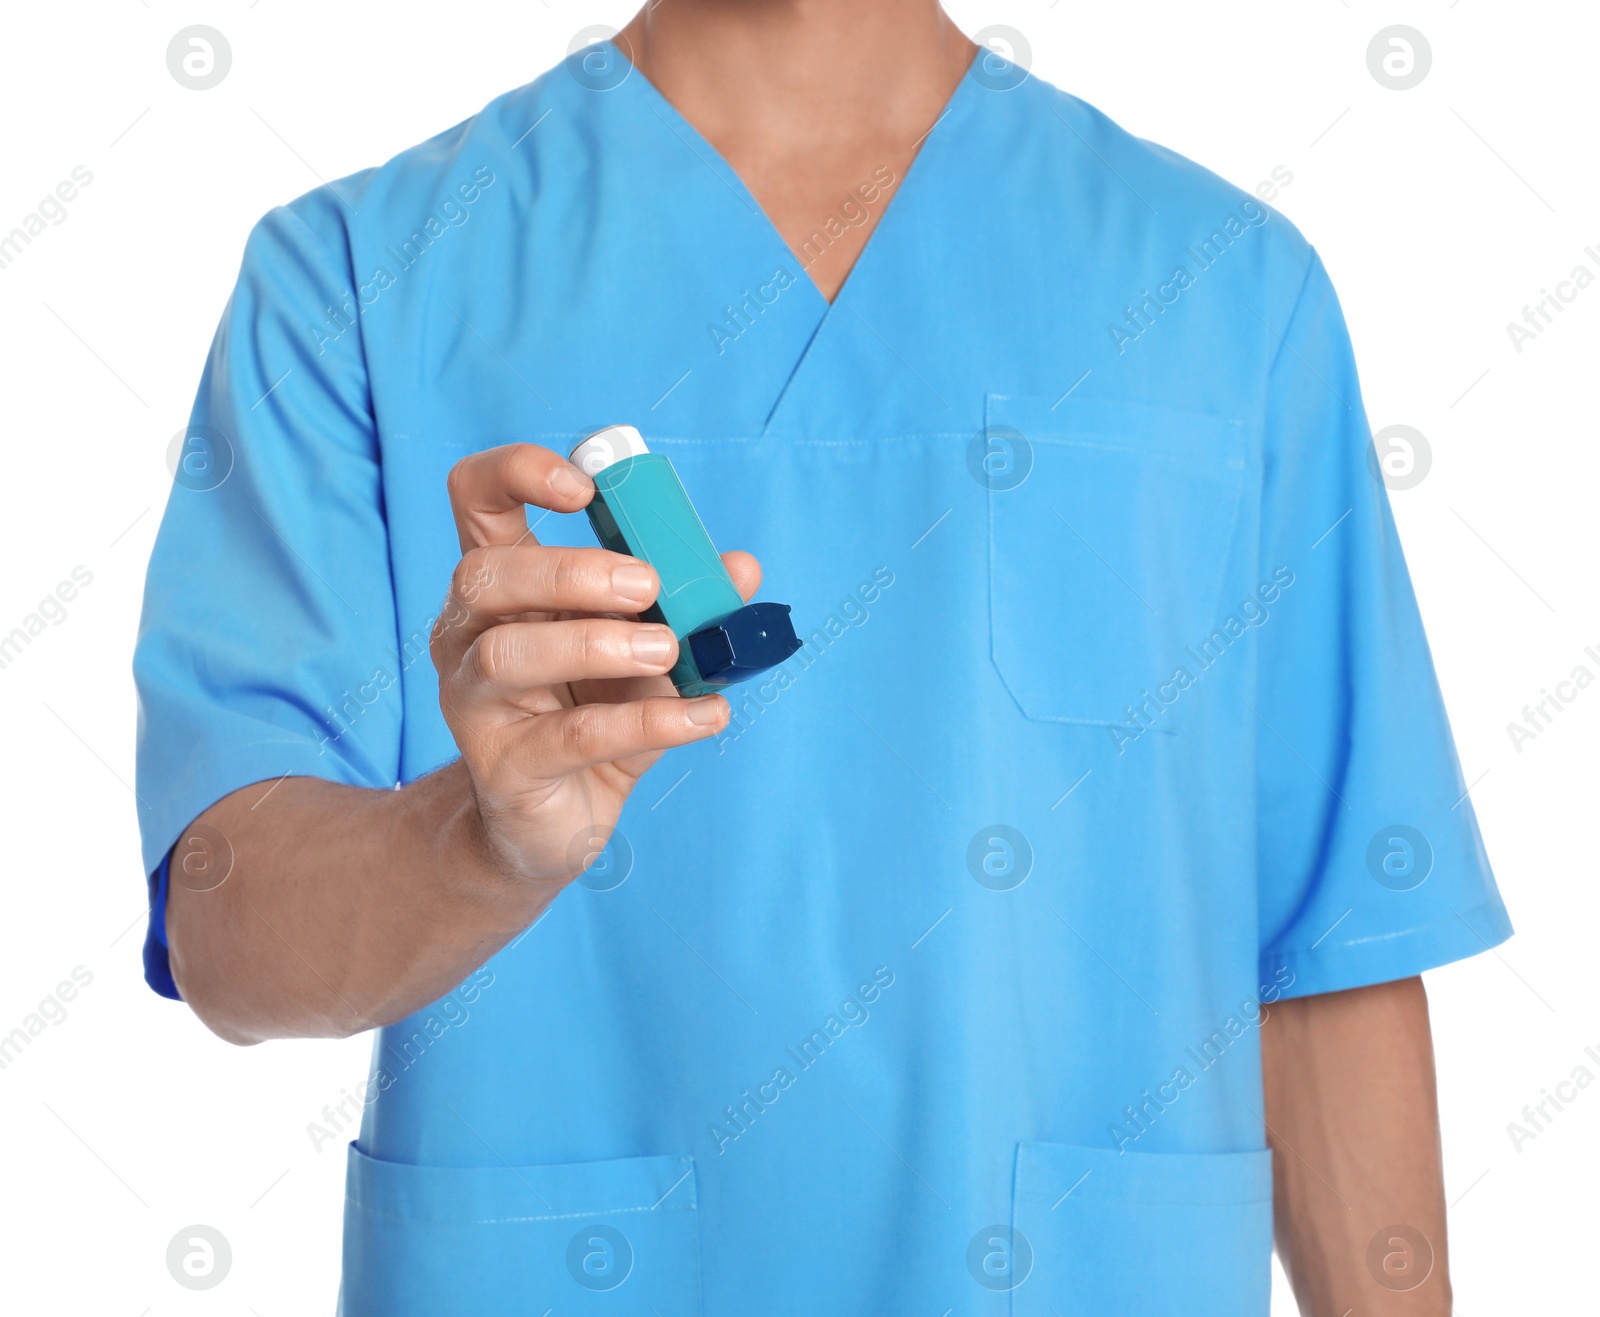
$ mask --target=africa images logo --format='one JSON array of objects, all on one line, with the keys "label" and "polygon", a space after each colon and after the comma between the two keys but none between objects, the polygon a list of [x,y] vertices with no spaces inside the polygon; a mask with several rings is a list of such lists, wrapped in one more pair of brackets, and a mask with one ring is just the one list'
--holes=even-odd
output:
[{"label": "africa images logo", "polygon": [[433,209],[426,213],[407,237],[383,249],[395,268],[381,262],[374,266],[370,278],[353,290],[346,289],[341,293],[338,305],[325,308],[323,325],[312,328],[311,333],[320,356],[343,337],[384,293],[398,283],[401,276],[418,264],[433,246],[451,231],[467,224],[483,193],[496,182],[496,176],[488,166],[479,165],[469,179],[463,180],[437,200]]},{"label": "africa images logo", "polygon": [[870,1006],[878,1002],[882,993],[895,983],[895,974],[886,966],[879,966],[821,1024],[797,1043],[784,1048],[785,1060],[794,1062],[794,1071],[786,1063],[775,1066],[770,1079],[742,1092],[740,1102],[726,1107],[721,1121],[711,1123],[707,1129],[711,1138],[716,1141],[719,1154],[725,1154],[729,1146],[751,1131],[759,1117],[777,1104],[784,1093],[797,1082],[798,1077],[820,1062],[831,1046],[853,1028],[859,1029],[871,1019]]},{"label": "africa images logo", "polygon": [[1247,198],[1239,205],[1238,214],[1229,213],[1211,233],[1186,249],[1181,260],[1176,263],[1168,281],[1159,285],[1155,292],[1143,288],[1140,300],[1125,307],[1123,322],[1108,324],[1107,329],[1119,356],[1126,352],[1129,344],[1141,338],[1155,326],[1168,309],[1178,303],[1184,292],[1196,285],[1201,275],[1220,261],[1236,241],[1266,224],[1272,213],[1253,199]]},{"label": "africa images logo", "polygon": [[1186,658],[1192,662],[1194,670],[1184,663],[1178,663],[1169,679],[1158,684],[1154,694],[1148,689],[1141,691],[1141,702],[1125,708],[1125,722],[1108,724],[1108,730],[1121,754],[1146,731],[1158,725],[1160,717],[1203,677],[1239,639],[1270,620],[1271,614],[1265,605],[1275,603],[1296,581],[1295,573],[1281,565],[1265,580],[1213,629],[1212,633],[1186,649]]}]

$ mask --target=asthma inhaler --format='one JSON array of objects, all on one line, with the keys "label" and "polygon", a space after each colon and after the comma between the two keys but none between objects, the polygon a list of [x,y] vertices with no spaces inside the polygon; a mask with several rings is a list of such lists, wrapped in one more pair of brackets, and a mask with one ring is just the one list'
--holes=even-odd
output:
[{"label": "asthma inhaler", "polygon": [[668,675],[685,698],[712,693],[777,666],[800,648],[787,604],[744,603],[667,456],[650,452],[636,428],[617,424],[590,435],[573,449],[568,459],[593,479],[596,492],[586,511],[602,547],[646,561],[657,571],[661,586],[656,602],[640,615],[644,620],[668,625],[679,641],[679,659]]}]

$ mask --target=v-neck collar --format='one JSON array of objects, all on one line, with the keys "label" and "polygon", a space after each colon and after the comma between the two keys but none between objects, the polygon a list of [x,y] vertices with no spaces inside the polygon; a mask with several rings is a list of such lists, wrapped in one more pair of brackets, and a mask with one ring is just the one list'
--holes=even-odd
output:
[{"label": "v-neck collar", "polygon": [[774,247],[799,264],[808,298],[814,298],[820,312],[817,334],[844,303],[876,250],[886,245],[882,238],[884,230],[902,212],[902,197],[926,171],[922,164],[932,148],[948,137],[953,127],[969,113],[979,86],[975,74],[986,51],[980,46],[936,120],[917,143],[915,153],[853,265],[831,302],[822,292],[801,258],[789,245],[742,178],[721,153],[627,57],[614,41],[597,43],[608,47],[613,56],[628,66],[629,73],[618,89],[636,83],[635,95],[641,97],[646,107],[705,164],[745,209]]}]

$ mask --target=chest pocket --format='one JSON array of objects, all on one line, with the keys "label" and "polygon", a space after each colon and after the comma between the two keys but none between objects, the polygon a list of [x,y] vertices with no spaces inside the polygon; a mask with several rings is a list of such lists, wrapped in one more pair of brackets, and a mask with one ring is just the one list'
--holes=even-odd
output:
[{"label": "chest pocket", "polygon": [[1194,701],[1181,699],[1179,669],[1195,670],[1189,651],[1202,649],[1222,608],[1224,578],[1240,512],[1247,468],[1243,426],[1232,419],[1130,403],[990,397],[985,402],[991,473],[988,483],[991,657],[1001,679],[1027,718],[1103,726],[1127,722],[1129,709],[1159,699],[1162,730],[1180,729]]}]

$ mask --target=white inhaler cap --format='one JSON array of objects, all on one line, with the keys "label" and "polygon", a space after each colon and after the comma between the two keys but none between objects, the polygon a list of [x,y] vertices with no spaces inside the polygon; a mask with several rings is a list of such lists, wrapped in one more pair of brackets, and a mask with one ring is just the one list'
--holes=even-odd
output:
[{"label": "white inhaler cap", "polygon": [[628,458],[647,454],[649,450],[638,430],[630,425],[614,425],[596,432],[580,442],[570,452],[568,460],[592,478],[608,467]]}]

